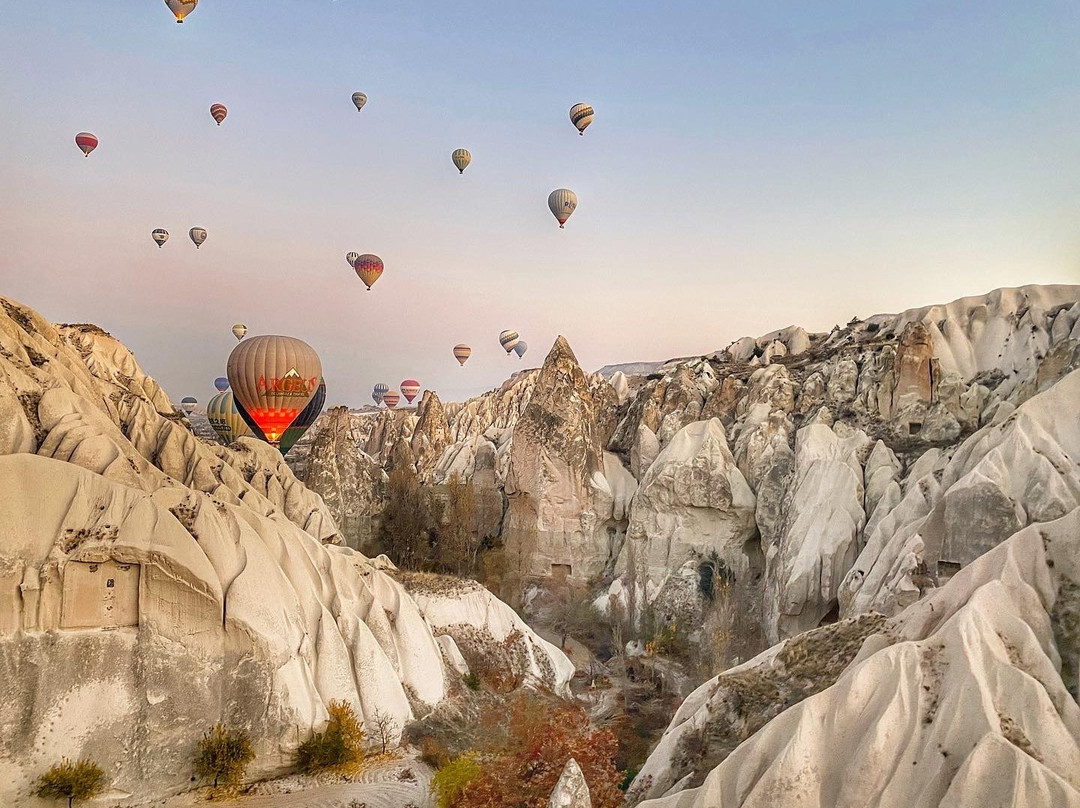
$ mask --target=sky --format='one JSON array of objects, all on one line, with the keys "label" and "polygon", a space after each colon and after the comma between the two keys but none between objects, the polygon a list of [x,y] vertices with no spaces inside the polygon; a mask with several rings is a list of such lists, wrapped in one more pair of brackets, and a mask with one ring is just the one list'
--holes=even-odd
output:
[{"label": "sky", "polygon": [[[179,26],[160,0],[9,2],[0,17],[0,122],[0,291],[58,322],[95,322],[121,339],[173,398],[208,399],[235,343],[229,327],[243,321],[253,334],[288,334],[308,341],[321,355],[330,403],[364,404],[374,383],[413,378],[452,401],[495,387],[514,370],[538,365],[558,334],[566,335],[584,368],[704,353],[794,323],[819,331],[848,320],[1028,283],[1080,283],[1080,7],[1074,2],[866,2],[862,0],[523,3],[336,0],[206,0]],[[387,271],[368,293],[343,257],[351,250],[380,254]],[[580,205],[562,231],[546,207],[547,194],[559,186],[576,190]],[[502,329],[516,329],[531,346],[523,361],[505,355],[497,342]],[[595,106],[596,120],[580,138],[567,114],[579,100]],[[83,129],[97,134],[102,145],[85,160],[72,140]],[[449,156],[459,146],[471,150],[473,163],[460,177]],[[186,236],[191,226],[206,227],[210,237],[198,252]],[[458,342],[471,344],[474,355],[463,369],[451,355]],[[207,111],[217,101],[230,109],[220,129]],[[159,226],[172,235],[160,251],[149,236]],[[359,114],[349,98],[358,89],[370,97]]]}]

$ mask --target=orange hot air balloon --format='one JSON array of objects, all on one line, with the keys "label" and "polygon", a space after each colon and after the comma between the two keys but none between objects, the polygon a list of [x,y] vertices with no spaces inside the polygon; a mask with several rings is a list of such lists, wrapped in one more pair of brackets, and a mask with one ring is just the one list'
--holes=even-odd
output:
[{"label": "orange hot air balloon", "polygon": [[371,254],[362,254],[355,260],[354,267],[356,273],[366,286],[369,292],[372,286],[381,276],[384,270],[384,265],[382,260],[377,255]]},{"label": "orange hot air balloon", "polygon": [[262,432],[271,445],[278,446],[283,433],[304,409],[317,392],[322,374],[321,362],[313,348],[301,340],[289,336],[263,335],[241,342],[233,350],[227,363],[227,375],[236,399]]},{"label": "orange hot air balloon", "polygon": [[462,367],[465,364],[471,355],[471,348],[465,343],[454,345],[453,352],[454,357]]},{"label": "orange hot air balloon", "polygon": [[406,398],[407,402],[411,404],[418,394],[421,388],[421,384],[417,381],[412,379],[405,379],[400,384],[400,390],[402,395]]},{"label": "orange hot air balloon", "polygon": [[75,141],[79,149],[83,152],[85,157],[89,157],[90,153],[97,148],[99,141],[97,137],[93,134],[88,132],[80,132],[75,137]]},{"label": "orange hot air balloon", "polygon": [[394,390],[390,390],[382,395],[382,403],[389,409],[394,409],[400,401],[400,396],[398,392]]},{"label": "orange hot air balloon", "polygon": [[226,107],[219,103],[215,103],[210,108],[210,113],[219,127],[227,115],[228,112]]}]

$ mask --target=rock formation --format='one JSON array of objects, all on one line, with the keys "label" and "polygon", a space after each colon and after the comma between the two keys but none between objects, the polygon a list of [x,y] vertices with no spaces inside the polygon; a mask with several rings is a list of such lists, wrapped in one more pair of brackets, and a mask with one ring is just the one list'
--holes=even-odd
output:
[{"label": "rock formation", "polygon": [[548,808],[591,808],[591,802],[590,793],[584,775],[576,761],[572,757],[567,763],[548,801]]}]

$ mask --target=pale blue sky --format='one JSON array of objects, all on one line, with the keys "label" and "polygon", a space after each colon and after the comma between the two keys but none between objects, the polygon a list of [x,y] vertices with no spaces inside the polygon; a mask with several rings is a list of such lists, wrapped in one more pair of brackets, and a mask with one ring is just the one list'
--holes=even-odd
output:
[{"label": "pale blue sky", "polygon": [[[820,330],[849,319],[1030,282],[1080,282],[1080,11],[1074,2],[781,2],[377,3],[360,0],[204,0],[182,27],[159,0],[5,2],[0,21],[2,144],[0,151],[0,290],[57,321],[95,321],[121,338],[174,397],[209,398],[233,343],[231,323],[244,320],[253,333],[288,333],[310,341],[323,358],[329,402],[365,403],[373,383],[414,377],[452,400],[495,386],[513,370],[540,362],[557,333],[566,334],[585,367],[703,352],[795,322]],[[348,250],[379,253],[388,269],[368,294],[343,259]],[[545,206],[555,187],[574,188],[581,206],[561,232]],[[502,328],[516,328],[532,347],[525,361],[504,357],[496,338]],[[582,139],[566,114],[578,100],[594,104],[598,118]],[[97,133],[102,146],[86,161],[72,142],[80,129]],[[449,160],[456,147],[471,149],[474,163],[461,178]],[[450,351],[461,340],[475,348],[470,364],[460,370]],[[198,253],[186,238],[191,225],[207,227],[209,239]],[[212,102],[226,103],[230,115],[219,130],[207,112]],[[149,237],[155,226],[173,236],[160,252]],[[349,100],[358,88],[371,98],[359,115]]]}]

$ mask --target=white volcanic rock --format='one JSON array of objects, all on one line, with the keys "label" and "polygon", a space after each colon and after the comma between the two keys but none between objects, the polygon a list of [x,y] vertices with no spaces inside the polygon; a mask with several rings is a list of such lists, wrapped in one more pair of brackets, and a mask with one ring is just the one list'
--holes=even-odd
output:
[{"label": "white volcanic rock", "polygon": [[825,641],[837,637],[831,626],[794,639],[703,685],[686,700],[635,781],[632,794],[657,798],[639,804],[651,808],[711,808],[717,806],[817,808],[939,806],[1080,806],[1080,708],[1061,680],[1058,642],[1064,638],[1075,645],[1077,637],[1054,632],[1080,604],[1076,583],[1080,578],[1080,510],[1060,520],[1026,528],[958,573],[946,586],[899,615],[863,642],[861,651],[834,684],[780,713],[731,751],[722,744],[732,733],[732,723],[752,719],[753,699],[781,693],[814,670],[816,662],[838,652]]},{"label": "white volcanic rock", "polygon": [[410,440],[410,448],[416,460],[417,470],[421,480],[430,480],[442,454],[451,441],[450,429],[446,414],[438,396],[433,390],[427,390],[424,394],[417,410],[418,420]]},{"label": "white volcanic rock", "polygon": [[660,451],[660,443],[654,432],[645,424],[638,424],[638,431],[631,449],[630,455],[631,471],[635,478],[640,480],[654,462]]},{"label": "white volcanic rock", "polygon": [[718,419],[689,424],[677,433],[644,475],[632,505],[627,536],[627,543],[634,543],[636,558],[643,560],[650,580],[660,581],[691,558],[704,557],[715,551],[728,567],[740,574],[748,570],[755,550],[750,541],[755,535],[754,519],[755,497],[738,468],[728,447],[723,426]]},{"label": "white volcanic rock", "polygon": [[548,808],[591,808],[591,799],[589,789],[583,773],[575,760],[571,758],[567,763],[548,801]]}]

